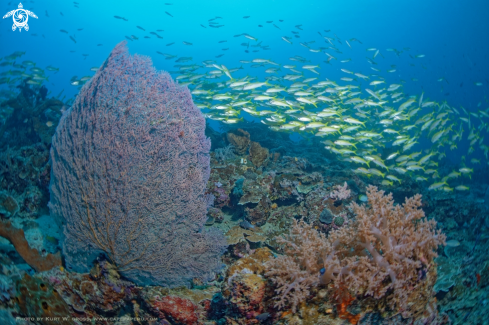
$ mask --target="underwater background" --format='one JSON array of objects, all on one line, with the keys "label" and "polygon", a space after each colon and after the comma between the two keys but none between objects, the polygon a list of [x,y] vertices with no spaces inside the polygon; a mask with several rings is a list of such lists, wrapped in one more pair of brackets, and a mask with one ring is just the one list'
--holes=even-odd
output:
[{"label": "underwater background", "polygon": [[1,1],[0,38],[0,324],[487,324],[489,272],[489,161],[489,42],[488,1],[103,1]]}]

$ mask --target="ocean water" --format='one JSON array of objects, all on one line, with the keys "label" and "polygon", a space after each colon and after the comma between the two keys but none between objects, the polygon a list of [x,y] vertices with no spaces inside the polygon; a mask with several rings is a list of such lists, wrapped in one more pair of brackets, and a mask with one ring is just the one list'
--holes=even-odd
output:
[{"label": "ocean water", "polygon": [[[70,315],[69,323],[88,323],[101,317],[115,317],[109,324],[123,324],[123,317],[132,317],[131,324],[288,324],[489,324],[488,312],[489,150],[489,26],[487,1],[221,1],[49,1],[2,1],[0,31],[0,140],[1,158],[0,191],[2,231],[0,303],[4,322],[36,323],[28,318],[39,317],[42,324],[53,324],[49,317]],[[136,182],[151,178],[151,172],[133,179],[135,186],[124,189],[124,195],[139,191],[138,202],[118,200],[119,213],[148,208],[149,219],[133,217],[140,237],[128,240],[124,249],[133,252],[135,243],[161,241],[160,250],[184,252],[184,257],[156,277],[152,266],[170,263],[168,258],[150,259],[145,250],[130,254],[135,272],[124,269],[127,256],[107,248],[124,239],[112,232],[106,245],[88,235],[91,244],[76,248],[73,240],[86,224],[69,225],[74,220],[76,201],[92,212],[99,227],[108,225],[101,219],[111,215],[94,207],[104,199],[94,194],[89,205],[86,192],[73,189],[73,179],[104,184],[101,175],[126,175],[119,165],[100,174],[87,167],[76,170],[77,160],[68,158],[98,145],[86,140],[60,141],[70,127],[66,121],[83,121],[85,107],[76,97],[103,87],[111,54],[117,58],[135,54],[150,58],[155,69],[168,72],[179,88],[182,108],[190,97],[196,106],[178,117],[162,114],[150,123],[181,119],[182,129],[161,129],[162,134],[197,135],[184,145],[201,141],[192,155],[207,158],[181,162],[199,170],[201,178],[167,178],[154,189]],[[402,204],[407,197],[423,194],[418,209],[437,224],[422,230],[418,220],[409,221],[401,231],[386,230],[398,224],[374,209],[364,215],[376,228],[388,221],[383,241],[372,232],[368,237],[357,225],[363,219],[353,203],[376,207],[370,185],[392,195],[396,204]],[[358,286],[352,284],[361,272],[358,265],[343,264],[359,248],[351,240],[348,253],[334,253],[337,245],[328,241],[343,229],[358,231],[358,242],[375,242],[375,249],[397,267],[393,273],[411,275],[402,286],[372,251],[364,247],[355,258],[377,268]],[[295,242],[302,250],[292,252],[274,239],[295,230],[329,243],[313,262],[297,258],[309,248],[305,237]],[[266,249],[270,251],[262,270],[235,266]],[[335,255],[343,269],[334,272],[334,280],[322,283],[328,254]],[[198,253],[171,238],[174,233],[208,245]],[[93,292],[87,293],[75,283],[87,280],[100,286],[98,293],[120,294],[105,300]],[[45,259],[60,255],[41,266],[19,247],[25,241]],[[186,201],[174,192],[161,202],[153,198],[169,187],[189,193]],[[123,168],[144,169],[136,150]],[[294,256],[300,276],[280,262],[282,256]],[[26,299],[21,288],[28,288],[50,307]],[[132,80],[148,80],[160,86],[154,77],[130,70]],[[98,125],[95,121],[80,127],[78,133],[96,134]],[[103,161],[120,142],[111,142],[95,160]],[[178,222],[154,207],[172,205]],[[388,255],[385,238],[397,248],[396,255]],[[203,139],[204,121],[211,146],[210,154]],[[169,306],[176,305],[189,313],[179,317]],[[292,223],[302,218],[312,229],[302,226]],[[47,293],[40,289],[37,282],[49,283]],[[63,153],[58,148],[71,142],[70,150]],[[63,291],[62,299],[53,298],[53,291]],[[283,268],[289,271],[278,275],[272,270]],[[141,96],[134,104],[151,102]],[[177,291],[179,285],[187,286],[189,292]],[[126,45],[129,54],[115,51]],[[114,124],[125,117],[112,115]],[[416,232],[437,238],[430,241]],[[120,128],[140,126],[129,122]],[[183,298],[193,305],[187,311]],[[152,113],[143,108],[138,116]],[[132,86],[119,86],[129,92]]]}]

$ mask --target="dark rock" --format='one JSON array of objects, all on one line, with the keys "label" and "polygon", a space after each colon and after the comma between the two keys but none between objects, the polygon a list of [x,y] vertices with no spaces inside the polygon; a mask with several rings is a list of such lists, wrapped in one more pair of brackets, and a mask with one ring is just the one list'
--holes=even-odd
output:
[{"label": "dark rock", "polygon": [[333,215],[329,209],[328,208],[324,208],[320,215],[319,220],[323,223],[327,224],[331,224],[333,220]]},{"label": "dark rock", "polygon": [[244,220],[239,223],[240,227],[244,228],[242,229],[247,229],[247,230],[255,228],[255,226],[251,224],[251,223],[246,220]]}]

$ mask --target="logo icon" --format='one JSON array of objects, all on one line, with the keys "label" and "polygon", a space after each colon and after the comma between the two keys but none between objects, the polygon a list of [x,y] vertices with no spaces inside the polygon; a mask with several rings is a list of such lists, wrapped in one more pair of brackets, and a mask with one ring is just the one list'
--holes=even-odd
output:
[{"label": "logo icon", "polygon": [[10,12],[3,16],[3,20],[4,19],[8,17],[13,16],[13,20],[14,24],[12,26],[12,30],[15,31],[17,27],[18,29],[19,27],[19,33],[24,27],[27,32],[29,29],[29,27],[27,23],[28,21],[28,16],[30,16],[37,19],[38,18],[33,12],[23,9],[23,5],[19,2],[18,9],[10,11]]}]

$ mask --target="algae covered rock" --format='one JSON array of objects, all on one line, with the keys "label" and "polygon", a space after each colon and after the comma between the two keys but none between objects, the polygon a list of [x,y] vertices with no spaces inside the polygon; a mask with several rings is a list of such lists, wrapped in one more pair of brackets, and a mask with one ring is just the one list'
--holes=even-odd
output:
[{"label": "algae covered rock", "polygon": [[[17,294],[15,300],[20,310],[21,314],[27,317],[33,317],[36,319],[40,319],[39,324],[53,324],[49,319],[58,319],[57,324],[72,324],[70,316],[71,315],[69,307],[65,302],[57,291],[47,282],[41,279],[25,274],[23,278],[19,280],[16,286],[16,290]],[[69,320],[63,320],[63,318],[67,319]]]}]

